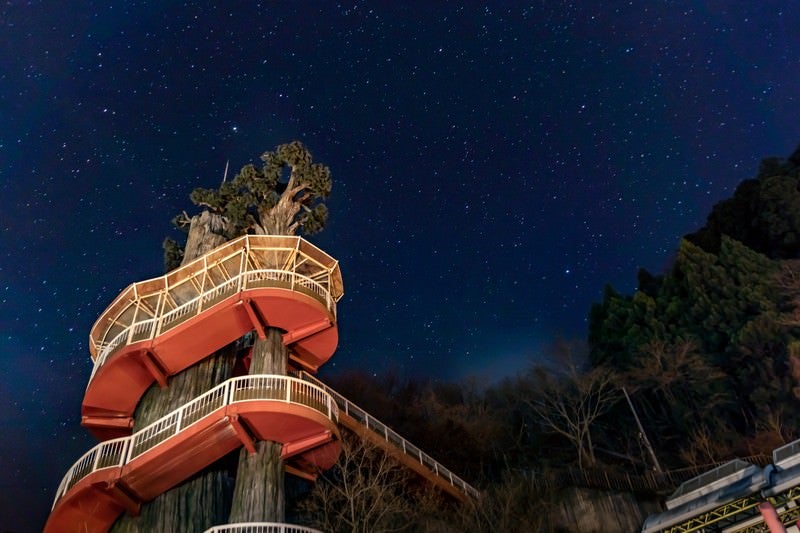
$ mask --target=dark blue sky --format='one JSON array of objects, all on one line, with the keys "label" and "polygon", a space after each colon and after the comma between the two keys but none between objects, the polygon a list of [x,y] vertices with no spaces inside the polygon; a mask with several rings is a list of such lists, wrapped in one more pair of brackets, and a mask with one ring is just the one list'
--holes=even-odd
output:
[{"label": "dark blue sky", "polygon": [[161,244],[173,215],[190,207],[191,188],[218,184],[227,160],[236,169],[278,144],[300,138],[334,172],[330,227],[312,240],[341,261],[346,293],[340,305],[341,346],[329,366],[380,373],[389,366],[416,375],[453,379],[473,373],[491,379],[522,369],[556,335],[584,337],[588,310],[608,281],[622,291],[632,291],[638,266],[659,272],[669,261],[681,235],[700,226],[714,203],[730,195],[738,182],[753,175],[762,156],[789,154],[800,141],[797,98],[800,93],[800,5],[795,2],[547,2],[457,5],[431,2],[264,3],[88,2],[9,2],[0,7],[0,377],[0,493],[0,523],[16,532],[41,529],[53,494],[66,469],[94,443],[79,425],[80,401],[90,370],[86,338],[96,317],[126,284],[162,274]]}]

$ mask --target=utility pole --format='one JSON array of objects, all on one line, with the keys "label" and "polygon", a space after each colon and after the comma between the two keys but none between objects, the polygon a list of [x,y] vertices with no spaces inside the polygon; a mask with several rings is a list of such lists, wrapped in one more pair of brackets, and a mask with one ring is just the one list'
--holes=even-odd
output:
[{"label": "utility pole", "polygon": [[640,434],[653,462],[654,466],[656,472],[661,473],[662,470],[656,456],[639,418],[625,387],[621,387],[623,392],[637,424]]}]

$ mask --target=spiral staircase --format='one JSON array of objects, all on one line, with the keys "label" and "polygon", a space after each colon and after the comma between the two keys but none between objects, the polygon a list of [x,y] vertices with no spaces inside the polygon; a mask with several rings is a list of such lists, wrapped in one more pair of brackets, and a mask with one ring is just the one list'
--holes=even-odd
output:
[{"label": "spiral staircase", "polygon": [[[339,424],[370,440],[449,495],[462,500],[477,497],[477,491],[433,459],[311,375],[333,355],[338,342],[336,303],[344,293],[338,262],[301,237],[248,235],[228,242],[192,262],[163,276],[130,285],[107,307],[91,329],[89,346],[94,365],[82,402],[82,423],[100,442],[71,466],[58,488],[44,532],[106,532],[123,511],[135,515],[141,506],[242,445],[253,453],[258,439],[279,442],[286,472],[309,479],[334,465],[340,453]],[[252,331],[263,338],[266,327],[284,330],[283,341],[289,348],[292,375],[248,375],[231,378],[132,434],[134,412],[144,392],[154,383],[167,388],[168,379]],[[234,524],[215,526],[212,531],[258,532],[313,531],[299,526],[271,524]]]}]

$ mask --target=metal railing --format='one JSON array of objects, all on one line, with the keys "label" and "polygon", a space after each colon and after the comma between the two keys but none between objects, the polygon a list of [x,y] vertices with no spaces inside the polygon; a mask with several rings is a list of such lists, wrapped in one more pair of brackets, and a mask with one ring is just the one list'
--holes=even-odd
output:
[{"label": "metal railing", "polygon": [[247,523],[239,523],[215,526],[203,532],[206,533],[322,533],[321,531],[306,527],[289,524],[270,522],[259,523],[257,522],[251,522]]},{"label": "metal railing", "polygon": [[778,467],[782,469],[787,469],[799,463],[800,463],[800,440],[796,440],[778,448],[773,451],[773,463]]},{"label": "metal railing", "polygon": [[370,430],[410,458],[415,460],[451,485],[467,495],[477,499],[480,495],[479,491],[417,447],[393,430],[325,384],[306,372],[301,371],[296,374],[303,380],[319,386],[332,396],[342,412],[359,423],[365,428]]},{"label": "metal railing", "polygon": [[210,414],[229,405],[241,402],[270,400],[303,405],[315,409],[333,421],[338,421],[339,409],[332,396],[321,387],[295,377],[274,375],[252,375],[231,378],[184,405],[129,436],[103,442],[87,452],[71,467],[62,480],[56,493],[53,505],[77,483],[91,473],[104,469],[121,467],[179,433]]},{"label": "metal railing", "polygon": [[[95,322],[90,333],[90,351],[94,360],[102,362],[119,347],[129,343],[152,339],[240,291],[261,287],[280,287],[304,293],[316,299],[336,317],[336,303],[343,294],[341,273],[337,261],[304,239],[294,236],[247,235],[225,243],[192,262],[159,277],[132,284],[119,294]],[[95,363],[94,375],[98,367]]]},{"label": "metal railing", "polygon": [[250,289],[274,286],[285,286],[292,290],[304,289],[304,292],[312,292],[335,315],[335,302],[331,298],[330,293],[320,283],[294,272],[271,269],[264,269],[254,271],[244,272],[209,289],[181,305],[159,316],[136,322],[124,328],[109,342],[101,346],[95,359],[89,383],[111,355],[123,346],[136,342],[154,339],[207,310],[214,305],[235,294]]}]

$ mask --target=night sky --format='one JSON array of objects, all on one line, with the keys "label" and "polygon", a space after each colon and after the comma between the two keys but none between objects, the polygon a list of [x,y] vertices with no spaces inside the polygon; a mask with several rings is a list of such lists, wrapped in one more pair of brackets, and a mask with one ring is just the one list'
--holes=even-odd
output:
[{"label": "night sky", "polygon": [[390,368],[409,375],[449,380],[476,374],[488,382],[524,369],[556,336],[585,338],[588,309],[608,282],[625,293],[634,290],[639,266],[659,273],[669,263],[681,235],[700,227],[713,204],[729,196],[740,181],[754,175],[762,156],[787,156],[800,142],[798,112],[800,81],[800,2],[561,2],[444,4],[394,1],[373,3],[115,2],[6,2],[0,9],[0,484],[0,527],[19,532],[41,529],[61,476],[94,442],[80,426],[80,401],[91,370],[86,338],[93,321],[127,284],[163,274],[161,243],[165,235],[179,236],[168,221],[183,209],[196,213],[187,196],[194,187],[219,185],[227,160],[235,170],[281,143],[299,139],[334,173],[328,229],[310,239],[341,261],[346,293],[340,304],[340,348],[322,374],[356,369],[379,374]]}]

